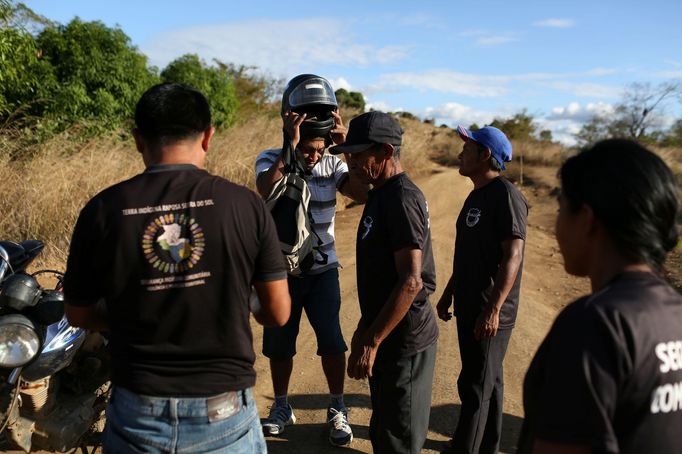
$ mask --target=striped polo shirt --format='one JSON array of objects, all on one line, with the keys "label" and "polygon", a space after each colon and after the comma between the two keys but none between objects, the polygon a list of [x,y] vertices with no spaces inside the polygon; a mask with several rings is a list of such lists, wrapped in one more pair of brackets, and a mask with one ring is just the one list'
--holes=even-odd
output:
[{"label": "striped polo shirt", "polygon": [[[319,237],[322,243],[320,250],[328,255],[327,265],[315,264],[308,274],[318,274],[326,270],[339,267],[335,246],[334,225],[336,210],[336,191],[340,184],[347,178],[348,170],[347,164],[337,156],[325,153],[312,170],[312,174],[304,176],[311,194],[309,208],[313,223],[312,228]],[[256,159],[256,176],[266,171],[280,158],[281,148],[264,150]]]}]

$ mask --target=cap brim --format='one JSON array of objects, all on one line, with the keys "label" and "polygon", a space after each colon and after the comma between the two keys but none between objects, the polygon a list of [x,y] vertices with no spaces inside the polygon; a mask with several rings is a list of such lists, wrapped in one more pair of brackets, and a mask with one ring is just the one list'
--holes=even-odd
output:
[{"label": "cap brim", "polygon": [[360,153],[374,146],[374,143],[365,143],[363,144],[358,144],[350,145],[342,144],[334,146],[329,148],[329,152],[335,155],[343,153],[346,154]]},{"label": "cap brim", "polygon": [[467,129],[461,126],[457,126],[457,131],[460,137],[463,141],[471,140],[475,140],[472,133]]}]

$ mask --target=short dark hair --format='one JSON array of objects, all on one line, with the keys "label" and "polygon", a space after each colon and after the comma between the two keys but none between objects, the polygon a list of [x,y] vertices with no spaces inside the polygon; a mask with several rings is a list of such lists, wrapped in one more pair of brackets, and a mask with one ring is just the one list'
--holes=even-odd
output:
[{"label": "short dark hair", "polygon": [[[500,162],[493,156],[491,151],[490,162],[489,160],[489,165],[492,170],[497,172],[501,172],[502,170]],[[487,151],[489,151],[489,148],[482,144],[478,142],[475,142],[477,146],[477,151],[479,156]]]},{"label": "short dark hair", "polygon": [[196,136],[211,127],[211,115],[208,100],[200,91],[188,85],[176,83],[163,83],[154,86],[147,90],[141,97],[136,106],[135,113],[135,121],[137,129],[146,140],[162,143],[174,142]]},{"label": "short dark hair", "polygon": [[[393,147],[393,158],[400,160],[401,145],[392,145]],[[374,143],[374,144],[371,148],[371,150],[376,151],[382,150],[384,144],[382,143]]]},{"label": "short dark hair", "polygon": [[619,139],[600,141],[592,147],[567,160],[561,168],[560,173],[562,192],[572,212],[577,212],[583,204],[589,205],[598,219],[603,223],[620,251],[626,258],[638,262],[645,262],[660,271],[668,252],[676,246],[678,239],[676,220],[679,208],[678,189],[674,175],[660,157],[634,141]]}]

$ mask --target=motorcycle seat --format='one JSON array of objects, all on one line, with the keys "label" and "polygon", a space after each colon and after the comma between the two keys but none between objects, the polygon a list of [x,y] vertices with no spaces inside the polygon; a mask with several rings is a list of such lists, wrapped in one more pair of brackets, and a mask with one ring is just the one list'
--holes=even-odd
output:
[{"label": "motorcycle seat", "polygon": [[45,244],[38,240],[28,240],[18,243],[4,240],[6,241],[0,241],[0,245],[5,249],[8,254],[11,267],[15,270],[20,270],[41,252]]}]

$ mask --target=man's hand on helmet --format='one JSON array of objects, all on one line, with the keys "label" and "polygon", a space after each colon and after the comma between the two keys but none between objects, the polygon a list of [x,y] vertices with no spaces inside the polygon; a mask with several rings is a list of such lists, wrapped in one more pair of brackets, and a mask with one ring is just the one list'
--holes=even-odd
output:
[{"label": "man's hand on helmet", "polygon": [[[298,113],[290,111],[286,111],[283,115],[283,129],[286,135],[291,142],[292,149],[296,149],[297,146],[300,141],[301,137],[300,130],[300,126],[306,118],[306,114],[300,115]],[[345,133],[344,135],[344,141],[345,139]]]},{"label": "man's hand on helmet", "polygon": [[346,139],[348,129],[343,123],[343,121],[339,113],[333,110],[331,113],[335,120],[335,127],[331,131],[331,137],[334,143],[338,145],[344,143]]}]

